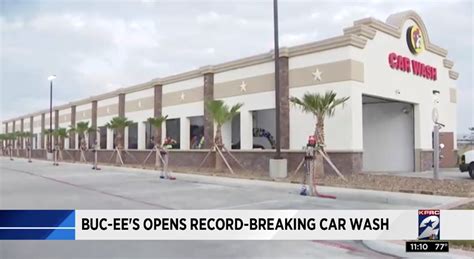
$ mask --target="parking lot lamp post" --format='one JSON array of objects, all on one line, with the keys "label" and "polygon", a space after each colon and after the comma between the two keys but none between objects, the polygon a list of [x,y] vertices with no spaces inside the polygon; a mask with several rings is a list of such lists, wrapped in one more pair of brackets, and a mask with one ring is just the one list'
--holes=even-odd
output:
[{"label": "parking lot lamp post", "polygon": [[48,79],[50,82],[50,114],[49,121],[50,123],[48,139],[48,151],[49,153],[52,152],[52,98],[53,84],[53,80],[57,77],[54,75],[52,75],[48,77]]}]

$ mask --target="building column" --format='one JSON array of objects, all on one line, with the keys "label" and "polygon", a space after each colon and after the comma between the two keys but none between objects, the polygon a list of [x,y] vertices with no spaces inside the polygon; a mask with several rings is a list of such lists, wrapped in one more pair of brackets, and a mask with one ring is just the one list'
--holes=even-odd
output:
[{"label": "building column", "polygon": [[[59,129],[59,110],[55,110],[54,117],[54,128],[55,130]],[[54,143],[52,147],[54,148],[57,143],[59,143],[58,140],[58,136],[54,136],[53,143]]]},{"label": "building column", "polygon": [[[72,106],[71,107],[71,116],[70,126],[75,128],[76,126],[76,106],[74,105]],[[69,145],[70,149],[76,149],[76,144],[75,146],[76,140],[76,134],[73,132],[71,132],[69,138]]]},{"label": "building column", "polygon": [[[6,122],[5,125],[5,132],[6,134],[9,133],[8,124],[8,122]],[[10,140],[6,141],[6,144],[9,144],[10,141],[8,141]]]},{"label": "building column", "polygon": [[114,143],[113,134],[113,130],[108,128],[107,129],[107,135],[106,148],[109,150],[113,150],[113,141]]},{"label": "building column", "polygon": [[253,147],[253,122],[252,113],[251,111],[241,110],[240,115],[240,149],[244,150],[247,149],[252,149]]},{"label": "building column", "polygon": [[281,149],[289,149],[290,128],[289,115],[290,110],[289,103],[289,73],[288,52],[283,50],[280,54],[279,63],[279,71],[280,93],[280,126],[279,124],[280,129],[281,139],[276,141],[280,141]]},{"label": "building column", "polygon": [[224,146],[230,150],[232,145],[232,120],[231,120],[222,125],[221,131],[222,135],[222,139]]},{"label": "building column", "polygon": [[189,150],[190,148],[190,121],[188,117],[181,117],[180,120],[180,149],[183,150]]},{"label": "building column", "polygon": [[128,134],[129,136],[128,132],[129,134],[129,127],[126,127],[124,130],[123,135],[122,135],[124,139],[123,144],[124,142],[124,149],[128,149],[129,143]]},{"label": "building column", "polygon": [[[162,95],[163,85],[161,84],[156,84],[154,87],[154,118],[162,116]],[[158,135],[153,137],[156,140],[160,140],[161,144],[163,140],[163,136],[166,136],[160,133],[162,133],[163,132],[158,132]],[[154,135],[157,133],[155,132],[150,133]]]},{"label": "building column", "polygon": [[[16,121],[13,121],[12,124],[12,133],[15,133],[16,131]],[[16,142],[18,141],[14,140],[12,144],[13,144],[12,147],[15,148],[16,148],[17,144]]]},{"label": "building column", "polygon": [[[119,94],[118,111],[118,116],[121,117],[125,117],[125,93],[121,93]],[[120,133],[123,138],[123,142],[124,148],[128,148],[128,138],[127,140],[128,134],[125,137],[125,129],[121,129],[123,130],[120,130]]]},{"label": "building column", "polygon": [[137,139],[137,148],[138,150],[142,150],[146,149],[146,138],[145,133],[146,129],[145,128],[146,124],[143,122],[138,122],[137,125],[137,132],[138,130]]},{"label": "building column", "polygon": [[[23,133],[24,131],[24,121],[23,117],[20,121],[20,132]],[[23,149],[24,147],[24,139],[22,136],[20,139],[20,149]]]},{"label": "building column", "polygon": [[91,116],[91,126],[94,130],[94,131],[90,133],[89,138],[90,136],[90,141],[93,145],[94,144],[96,139],[97,139],[97,100],[93,100],[95,101],[92,101]]},{"label": "building column", "polygon": [[208,69],[204,75],[204,85],[203,89],[204,93],[204,103],[203,101],[204,109],[204,136],[205,140],[204,144],[204,148],[211,148],[214,142],[214,122],[211,114],[206,105],[208,101],[214,100],[214,74],[212,69]]},{"label": "building column", "polygon": [[41,124],[40,141],[40,149],[45,149],[45,138],[44,134],[45,128],[45,115],[43,112],[41,115]]},{"label": "building column", "polygon": [[30,137],[29,135],[30,149],[32,150],[34,146],[33,139],[34,121],[34,117],[32,116],[30,116]]}]

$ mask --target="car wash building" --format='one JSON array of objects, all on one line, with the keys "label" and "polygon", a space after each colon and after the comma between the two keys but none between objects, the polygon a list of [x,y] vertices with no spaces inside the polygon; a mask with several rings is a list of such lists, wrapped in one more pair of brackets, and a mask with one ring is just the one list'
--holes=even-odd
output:
[{"label": "car wash building", "polygon": [[[440,166],[453,166],[456,161],[456,80],[459,74],[453,70],[454,63],[447,58],[448,51],[431,41],[428,28],[418,14],[412,11],[390,15],[385,22],[372,18],[357,20],[339,36],[307,44],[280,49],[281,116],[280,120],[281,140],[276,139],[273,52],[266,53],[220,64],[204,66],[195,70],[152,80],[148,82],[54,107],[53,118],[49,118],[49,109],[5,121],[2,128],[3,132],[24,131],[33,132],[34,157],[45,157],[46,137],[42,134],[52,120],[55,128],[66,127],[85,120],[98,129],[97,133],[91,133],[91,139],[98,139],[102,160],[108,158],[114,147],[114,133],[104,125],[115,116],[125,116],[136,123],[125,130],[125,147],[139,159],[145,156],[153,146],[151,140],[154,130],[146,121],[150,116],[169,115],[158,139],[171,138],[175,140],[170,157],[170,166],[198,166],[212,143],[215,127],[205,103],[210,100],[222,100],[229,105],[243,103],[240,114],[222,128],[224,142],[249,170],[268,171],[268,162],[275,154],[275,142],[280,141],[283,156],[288,159],[288,171],[294,170],[301,159],[308,136],[313,134],[316,121],[312,115],[306,114],[289,102],[289,96],[301,97],[306,93],[336,92],[338,97],[351,97],[344,105],[337,108],[334,116],[325,120],[326,150],[343,173],[355,173],[363,171],[416,171],[431,170],[433,158],[433,107],[438,106],[437,120],[445,126],[441,129],[440,140],[445,146]],[[71,135],[66,142],[66,149],[78,149],[78,135]]]}]

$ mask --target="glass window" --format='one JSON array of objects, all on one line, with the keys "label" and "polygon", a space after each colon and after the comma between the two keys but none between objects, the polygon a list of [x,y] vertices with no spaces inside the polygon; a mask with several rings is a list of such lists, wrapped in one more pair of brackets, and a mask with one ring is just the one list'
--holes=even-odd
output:
[{"label": "glass window", "polygon": [[234,149],[241,149],[240,140],[240,113],[235,116],[234,116],[232,120],[231,131],[232,138],[231,141],[231,148]]},{"label": "glass window", "polygon": [[276,130],[275,129],[275,109],[268,109],[262,110],[253,111],[253,148],[260,149],[275,149],[275,138],[274,138]]},{"label": "glass window", "polygon": [[150,124],[149,122],[145,122],[145,127],[146,149],[153,149],[154,145],[154,141],[155,127]]},{"label": "glass window", "polygon": [[128,127],[128,149],[137,149],[138,147],[138,123],[135,123]]},{"label": "glass window", "polygon": [[179,149],[180,147],[180,119],[168,119],[170,120],[166,120],[166,138],[163,144],[169,146],[174,149]]},{"label": "glass window", "polygon": [[103,127],[99,127],[100,141],[100,149],[106,149],[107,147],[107,129],[104,125]]},{"label": "glass window", "polygon": [[190,122],[190,148],[193,149],[200,149],[203,147],[204,135],[204,117],[202,116],[197,116],[195,117],[191,117],[189,118]]}]

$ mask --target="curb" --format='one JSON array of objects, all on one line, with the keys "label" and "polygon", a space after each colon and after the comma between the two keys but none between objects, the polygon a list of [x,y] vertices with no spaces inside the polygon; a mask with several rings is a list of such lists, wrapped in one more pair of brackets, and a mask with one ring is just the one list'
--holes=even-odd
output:
[{"label": "curb", "polygon": [[[339,199],[351,201],[359,201],[397,205],[427,208],[428,207],[449,209],[474,200],[473,198],[446,196],[440,196],[424,194],[395,192],[370,190],[346,188],[343,187],[317,186],[318,191],[326,195],[331,195],[335,196]],[[203,183],[222,184],[236,187],[249,186],[270,188],[298,195],[300,190],[301,184],[297,183],[293,183],[239,178],[234,178],[219,176],[172,172],[174,175],[178,176],[180,181],[186,181]],[[120,167],[109,165],[101,165],[102,168],[110,168],[121,171],[140,173],[154,173],[159,171],[147,169],[128,167]],[[85,166],[89,167],[89,164],[75,163],[64,161],[63,163],[74,165]],[[33,159],[39,162],[48,162],[40,159]]]}]

